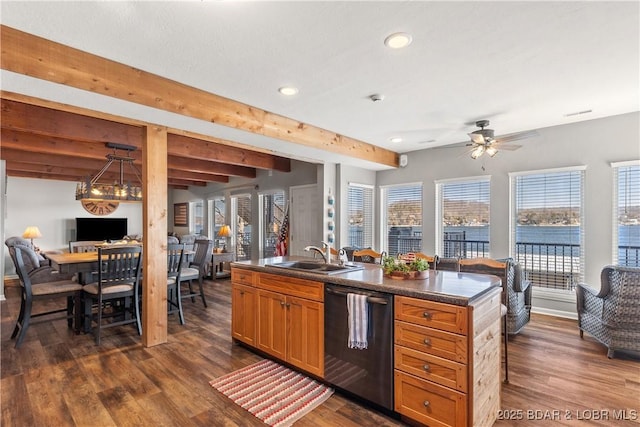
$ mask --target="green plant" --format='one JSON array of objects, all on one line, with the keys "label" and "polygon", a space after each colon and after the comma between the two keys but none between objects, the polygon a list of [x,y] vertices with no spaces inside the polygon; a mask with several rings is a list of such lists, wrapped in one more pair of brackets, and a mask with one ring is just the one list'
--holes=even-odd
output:
[{"label": "green plant", "polygon": [[425,259],[421,258],[415,258],[411,263],[409,268],[413,271],[423,271],[428,270],[429,266],[429,264]]},{"label": "green plant", "polygon": [[394,272],[398,272],[407,273],[413,271],[424,271],[429,268],[429,264],[426,260],[418,258],[408,264],[403,260],[389,256],[387,256],[382,259],[382,267],[385,274],[389,275]]}]

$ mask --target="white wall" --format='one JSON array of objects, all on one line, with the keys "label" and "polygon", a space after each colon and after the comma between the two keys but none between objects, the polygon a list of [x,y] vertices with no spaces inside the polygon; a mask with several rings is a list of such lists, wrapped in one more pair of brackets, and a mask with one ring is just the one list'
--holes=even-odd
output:
[{"label": "white wall", "polygon": [[[424,182],[423,205],[423,252],[435,253],[435,180],[486,175],[491,175],[491,256],[497,258],[509,256],[509,173],[513,172],[586,165],[585,195],[585,281],[596,288],[600,287],[600,272],[603,266],[612,263],[612,192],[613,184],[610,162],[640,159],[640,113],[631,113],[606,118],[541,129],[536,137],[515,142],[523,147],[515,151],[501,151],[493,158],[484,156],[477,160],[470,159],[467,147],[429,149],[408,153],[409,163],[405,169],[377,172],[377,186],[420,181]],[[552,310],[562,310],[555,306]]]},{"label": "white wall", "polygon": [[[49,250],[59,250],[68,248],[68,241],[75,240],[75,217],[93,217],[82,206],[80,202],[75,200],[75,182],[12,177],[7,178],[7,193],[6,202],[7,214],[4,225],[4,233],[5,239],[13,236],[21,236],[27,226],[33,225],[39,228],[43,237],[35,240],[34,244],[44,251]],[[120,203],[116,211],[104,218],[128,218],[128,234],[138,234],[142,232],[142,203]],[[4,244],[5,274],[14,274],[15,270],[7,249]]]}]

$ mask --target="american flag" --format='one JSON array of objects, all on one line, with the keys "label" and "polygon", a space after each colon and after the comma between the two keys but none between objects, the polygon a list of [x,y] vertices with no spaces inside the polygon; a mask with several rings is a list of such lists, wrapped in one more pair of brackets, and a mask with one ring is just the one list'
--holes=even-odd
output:
[{"label": "american flag", "polygon": [[288,205],[285,214],[280,230],[276,247],[275,256],[287,256],[288,243],[289,231],[288,232],[289,224],[289,218]]}]

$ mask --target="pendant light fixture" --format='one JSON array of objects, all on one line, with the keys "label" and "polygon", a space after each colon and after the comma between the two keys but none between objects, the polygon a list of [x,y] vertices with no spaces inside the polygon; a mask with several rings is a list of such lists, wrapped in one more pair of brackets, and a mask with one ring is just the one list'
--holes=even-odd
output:
[{"label": "pendant light fixture", "polygon": [[[76,200],[112,200],[126,202],[138,202],[142,201],[142,183],[141,174],[134,164],[134,159],[129,154],[137,149],[135,146],[115,143],[107,143],[106,146],[114,150],[113,154],[106,154],[107,162],[103,168],[99,171],[93,177],[89,176],[86,180],[78,183],[76,189]],[[113,163],[119,165],[119,179],[113,182],[106,182],[102,177]],[[125,164],[129,165],[129,169],[133,172],[135,179],[133,182],[129,180],[125,181]],[[117,150],[125,151],[127,155],[118,155]]]}]

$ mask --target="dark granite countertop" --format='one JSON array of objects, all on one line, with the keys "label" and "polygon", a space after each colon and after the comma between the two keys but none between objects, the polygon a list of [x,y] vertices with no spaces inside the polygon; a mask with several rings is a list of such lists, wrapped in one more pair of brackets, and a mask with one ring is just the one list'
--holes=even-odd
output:
[{"label": "dark granite countertop", "polygon": [[479,274],[429,270],[429,279],[419,280],[397,280],[384,277],[382,269],[379,265],[359,263],[365,269],[332,275],[293,270],[273,266],[273,264],[294,260],[302,260],[309,261],[314,259],[312,258],[293,256],[268,258],[252,261],[240,261],[231,263],[231,267],[238,267],[263,272],[307,279],[366,290],[377,291],[429,300],[456,305],[465,306],[494,287],[501,287],[501,282],[499,277]]}]

